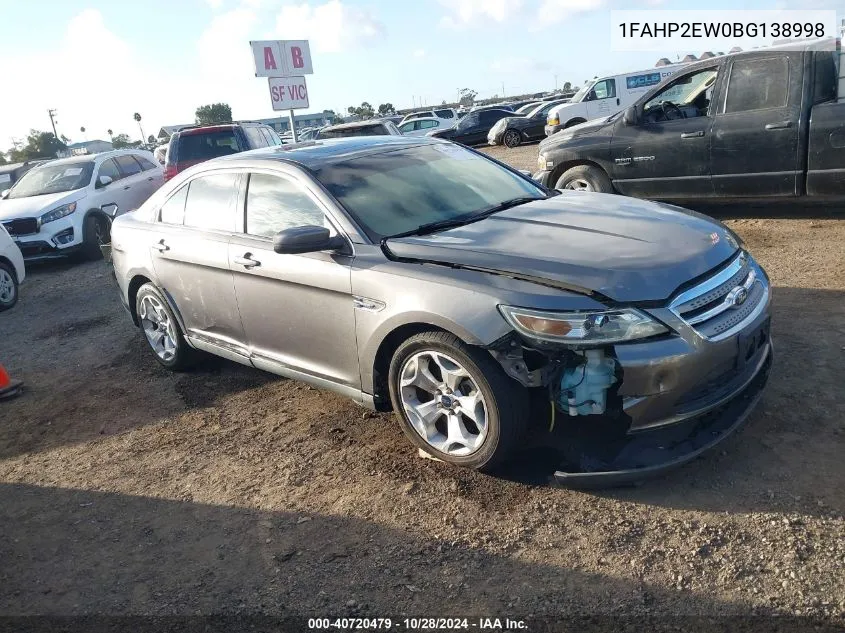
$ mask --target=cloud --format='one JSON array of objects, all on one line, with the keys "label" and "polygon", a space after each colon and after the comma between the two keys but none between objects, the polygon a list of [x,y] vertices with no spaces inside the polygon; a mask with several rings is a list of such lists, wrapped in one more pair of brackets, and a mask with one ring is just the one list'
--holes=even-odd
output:
[{"label": "cloud", "polygon": [[491,21],[501,23],[518,13],[523,4],[523,0],[440,0],[442,5],[450,12],[440,20],[441,27],[453,29],[463,29],[479,23]]},{"label": "cloud", "polygon": [[550,72],[554,69],[549,62],[544,60],[539,60],[522,57],[511,57],[507,58],[494,60],[490,65],[490,70],[497,73],[504,74],[516,74],[532,72]]},{"label": "cloud", "polygon": [[537,12],[537,18],[544,21],[545,25],[562,21],[566,19],[580,14],[592,12],[604,7],[606,0],[544,0]]},{"label": "cloud", "polygon": [[416,49],[413,53],[413,57],[419,59],[421,59],[425,57],[427,53],[425,49],[419,48],[421,49]]},{"label": "cloud", "polygon": [[339,0],[331,0],[323,4],[313,6],[309,3],[284,6],[277,17],[275,36],[281,39],[309,39],[314,52],[333,53],[351,49],[384,36],[386,29],[368,10],[347,5]]},{"label": "cloud", "polygon": [[212,10],[218,10],[222,8],[223,2],[223,0],[205,0],[206,2]]},{"label": "cloud", "polygon": [[253,10],[246,8],[238,8],[215,16],[209,25],[202,33],[196,43],[200,62],[200,70],[211,76],[216,75],[225,78],[241,77],[245,75],[250,78],[254,73],[254,63],[248,42],[252,39],[253,29],[257,21],[257,15]]}]

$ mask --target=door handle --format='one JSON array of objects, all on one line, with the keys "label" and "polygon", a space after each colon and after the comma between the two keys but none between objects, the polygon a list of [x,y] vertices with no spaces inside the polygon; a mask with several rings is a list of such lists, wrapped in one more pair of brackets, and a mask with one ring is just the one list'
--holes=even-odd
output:
[{"label": "door handle", "polygon": [[617,97],[616,102],[617,106],[620,105],[620,99],[618,98]]},{"label": "door handle", "polygon": [[125,190],[129,190],[130,189],[130,185],[127,185],[123,187],[124,192]]},{"label": "door handle", "polygon": [[158,242],[153,244],[152,247],[153,248],[161,252],[169,250],[170,247],[165,243],[164,239],[163,239]]},{"label": "door handle", "polygon": [[152,181],[155,179],[151,176],[147,178],[147,181]]},{"label": "door handle", "polygon": [[786,129],[791,127],[793,121],[783,121],[779,122],[771,123],[765,125],[765,130],[771,130]]},{"label": "door handle", "polygon": [[704,137],[705,134],[704,131],[696,131],[698,132],[682,133],[680,138],[684,139]]},{"label": "door handle", "polygon": [[255,267],[260,265],[260,261],[252,259],[250,252],[241,257],[234,257],[232,260],[233,262],[242,266],[248,269]]}]

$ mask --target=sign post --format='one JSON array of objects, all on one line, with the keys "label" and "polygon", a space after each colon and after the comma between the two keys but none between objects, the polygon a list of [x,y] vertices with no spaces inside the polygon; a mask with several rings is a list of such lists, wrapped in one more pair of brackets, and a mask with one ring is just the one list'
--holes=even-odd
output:
[{"label": "sign post", "polygon": [[267,77],[271,96],[271,105],[274,111],[289,109],[289,120],[294,142],[297,142],[294,109],[309,108],[308,93],[304,75],[313,73],[313,69],[308,40],[263,40],[250,42],[253,52],[256,77]]}]

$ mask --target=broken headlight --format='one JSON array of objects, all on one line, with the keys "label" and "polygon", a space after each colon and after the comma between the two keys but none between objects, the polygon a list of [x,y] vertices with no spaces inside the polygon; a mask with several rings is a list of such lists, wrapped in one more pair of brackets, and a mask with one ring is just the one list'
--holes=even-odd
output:
[{"label": "broken headlight", "polygon": [[651,337],[668,332],[667,328],[639,310],[631,309],[579,312],[549,312],[502,305],[498,307],[506,320],[523,336],[542,341],[574,345],[615,343]]}]

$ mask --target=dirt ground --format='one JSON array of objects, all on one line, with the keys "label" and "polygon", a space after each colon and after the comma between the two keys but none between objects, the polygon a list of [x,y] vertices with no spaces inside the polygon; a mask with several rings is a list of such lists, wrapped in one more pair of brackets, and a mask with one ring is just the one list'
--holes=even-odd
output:
[{"label": "dirt ground", "polygon": [[[578,615],[793,615],[845,623],[845,215],[800,209],[731,211],[728,222],[768,271],[775,288],[773,331],[776,360],[765,396],[745,429],[712,454],[643,487],[588,493],[460,470],[417,457],[390,415],[369,414],[345,398],[221,360],[211,360],[187,374],[170,374],[155,363],[121,305],[107,263],[32,265],[17,308],[0,315],[0,362],[27,385],[22,398],[0,404],[0,615],[149,614],[296,614],[314,616],[470,615],[551,618]],[[521,168],[533,168],[537,146],[495,151]]]}]

